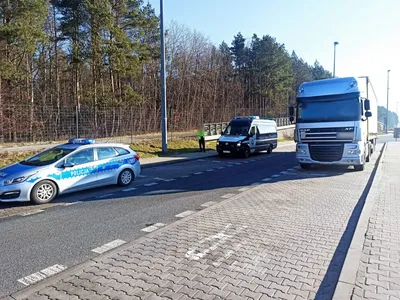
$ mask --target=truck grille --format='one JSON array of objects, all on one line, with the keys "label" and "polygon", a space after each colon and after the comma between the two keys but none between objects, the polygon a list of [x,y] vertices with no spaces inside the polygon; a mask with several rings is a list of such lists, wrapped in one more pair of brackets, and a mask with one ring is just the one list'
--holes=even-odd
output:
[{"label": "truck grille", "polygon": [[343,153],[343,144],[323,144],[325,145],[317,144],[310,144],[309,147],[310,154],[312,159],[316,161],[327,162],[332,162],[341,160]]}]

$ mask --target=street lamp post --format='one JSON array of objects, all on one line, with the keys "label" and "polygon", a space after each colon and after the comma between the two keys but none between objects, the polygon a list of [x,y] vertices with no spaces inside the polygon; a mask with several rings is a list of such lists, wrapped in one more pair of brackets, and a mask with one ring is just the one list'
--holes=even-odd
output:
[{"label": "street lamp post", "polygon": [[162,132],[162,152],[165,153],[168,151],[167,138],[167,114],[166,91],[166,82],[165,75],[166,71],[165,64],[165,40],[164,21],[163,0],[160,0],[160,18],[161,52],[161,102],[162,118],[161,122]]},{"label": "street lamp post", "polygon": [[389,76],[390,70],[387,70],[387,105],[386,120],[385,124],[386,130],[386,135],[388,132],[388,121],[389,111],[388,107],[389,103]]},{"label": "street lamp post", "polygon": [[334,42],[334,56],[333,71],[333,76],[335,79],[335,71],[336,55],[336,45],[340,44],[338,42]]}]

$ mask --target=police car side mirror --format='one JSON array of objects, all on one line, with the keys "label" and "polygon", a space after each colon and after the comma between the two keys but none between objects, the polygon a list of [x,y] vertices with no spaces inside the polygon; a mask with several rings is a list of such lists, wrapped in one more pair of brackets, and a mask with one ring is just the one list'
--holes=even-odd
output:
[{"label": "police car side mirror", "polygon": [[62,166],[64,168],[69,168],[74,167],[74,164],[69,162],[64,162]]}]

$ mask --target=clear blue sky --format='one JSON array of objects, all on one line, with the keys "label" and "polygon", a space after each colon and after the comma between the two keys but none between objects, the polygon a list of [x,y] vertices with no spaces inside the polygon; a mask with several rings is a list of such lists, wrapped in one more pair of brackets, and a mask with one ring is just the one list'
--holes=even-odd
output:
[{"label": "clear blue sky", "polygon": [[[317,59],[326,69],[333,71],[333,42],[338,41],[336,60],[336,76],[370,76],[380,104],[386,106],[387,69],[391,69],[390,80],[389,109],[395,112],[397,103],[400,99],[400,88],[398,84],[400,77],[400,0],[337,0],[333,1],[323,0],[182,0],[164,0],[164,15],[167,26],[172,20],[201,32],[209,37],[210,41],[217,45],[224,40],[230,45],[234,35],[240,31],[245,37],[250,38],[255,33],[260,36],[268,34],[276,38],[278,42],[285,44],[289,54],[293,50],[307,62],[312,63]],[[159,14],[159,0],[148,0]]]}]

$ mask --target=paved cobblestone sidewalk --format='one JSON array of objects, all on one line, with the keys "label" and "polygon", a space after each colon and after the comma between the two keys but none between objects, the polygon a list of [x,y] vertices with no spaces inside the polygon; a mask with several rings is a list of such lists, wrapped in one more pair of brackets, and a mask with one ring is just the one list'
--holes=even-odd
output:
[{"label": "paved cobblestone sidewalk", "polygon": [[315,170],[288,172],[268,183],[260,185],[248,191],[156,231],[127,245],[108,253],[15,295],[15,299],[214,299],[328,299],[332,297],[348,245],[351,239],[347,233],[351,228],[348,223],[354,209],[360,201],[373,167],[372,162],[364,172]]},{"label": "paved cobblestone sidewalk", "polygon": [[365,237],[360,264],[358,269],[356,281],[356,286],[354,290],[352,299],[400,299],[400,143],[394,142],[389,143],[381,166],[382,176],[379,182],[377,194],[374,200],[373,207],[368,222],[368,228]]}]

